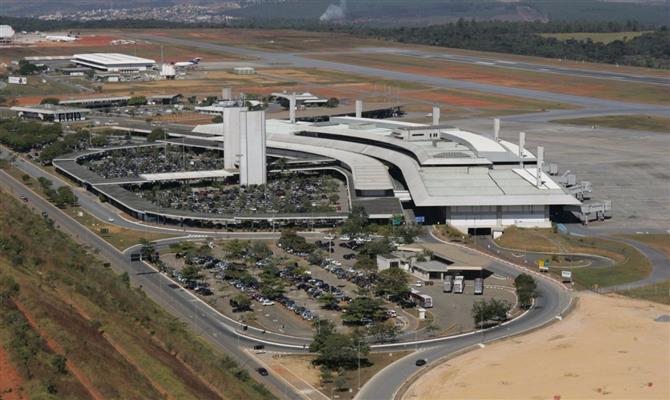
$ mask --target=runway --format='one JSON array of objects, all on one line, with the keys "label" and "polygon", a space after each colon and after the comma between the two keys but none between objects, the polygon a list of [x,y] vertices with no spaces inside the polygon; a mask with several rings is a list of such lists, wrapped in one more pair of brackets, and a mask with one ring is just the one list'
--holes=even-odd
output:
[{"label": "runway", "polygon": [[[508,96],[527,98],[549,102],[557,102],[575,105],[582,108],[575,110],[561,110],[560,118],[576,118],[588,113],[596,112],[600,114],[637,113],[667,116],[670,112],[670,107],[637,103],[632,103],[588,97],[496,85],[492,84],[413,74],[379,68],[367,67],[338,62],[309,59],[298,54],[265,51],[198,41],[194,40],[146,34],[133,33],[128,35],[136,39],[152,41],[196,48],[217,52],[231,53],[253,58],[259,62],[273,65],[290,66],[304,68],[316,68],[369,76],[386,79],[423,84],[440,88],[469,90]],[[546,121],[557,118],[555,114],[548,113],[538,113],[533,115],[536,121]],[[626,79],[641,79],[631,76]],[[565,73],[557,69],[554,73]]]}]

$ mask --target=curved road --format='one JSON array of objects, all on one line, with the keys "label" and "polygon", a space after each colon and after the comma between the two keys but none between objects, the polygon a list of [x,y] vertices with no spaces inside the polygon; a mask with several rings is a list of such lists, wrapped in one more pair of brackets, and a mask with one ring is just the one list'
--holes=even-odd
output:
[{"label": "curved road", "polygon": [[[187,290],[182,288],[147,264],[140,262],[130,262],[128,254],[120,251],[33,192],[4,171],[0,171],[0,184],[16,196],[25,196],[28,200],[28,205],[39,212],[47,212],[57,227],[81,243],[97,250],[100,257],[110,262],[116,272],[128,272],[134,285],[140,286],[152,300],[189,325],[193,331],[222,351],[233,356],[244,366],[254,369],[260,367],[259,361],[245,350],[258,344],[264,344],[267,350],[297,352],[304,352],[309,340],[251,328],[243,332],[241,324],[219,313]],[[390,390],[394,392],[415,370],[413,363],[416,357],[425,357],[430,361],[480,342],[493,340],[511,334],[516,334],[552,320],[562,312],[571,297],[561,286],[543,279],[538,281],[540,296],[536,307],[522,317],[504,326],[479,333],[474,333],[453,338],[428,340],[430,344],[396,343],[372,346],[374,351],[410,349],[427,345],[412,357],[405,357],[385,369],[362,389],[361,398],[387,399]],[[271,374],[263,380],[278,397],[291,398],[320,398],[320,394],[310,392],[310,388],[292,388],[280,377]],[[519,273],[518,269],[502,263],[493,263],[489,268],[500,275],[513,276]],[[385,385],[377,385],[378,380],[391,378]]]},{"label": "curved road", "polygon": [[[486,343],[506,337],[519,334],[544,325],[562,317],[569,307],[572,301],[572,295],[562,285],[539,274],[534,274],[540,279],[536,279],[538,296],[534,307],[522,316],[506,324],[486,330],[440,340],[434,344],[420,345],[417,351],[393,363],[378,373],[363,386],[356,399],[363,400],[372,400],[393,399],[404,384],[415,374],[427,367],[416,367],[415,361],[420,358],[426,359],[429,364],[464,350]],[[493,260],[486,268],[497,274],[507,276],[515,276],[522,272],[522,269],[507,263],[497,261],[489,256]],[[387,345],[385,350],[398,349],[411,349],[417,347],[412,345],[401,346],[397,345]],[[441,242],[431,235],[425,239],[434,242]],[[377,346],[375,350],[381,350],[383,346]]]}]

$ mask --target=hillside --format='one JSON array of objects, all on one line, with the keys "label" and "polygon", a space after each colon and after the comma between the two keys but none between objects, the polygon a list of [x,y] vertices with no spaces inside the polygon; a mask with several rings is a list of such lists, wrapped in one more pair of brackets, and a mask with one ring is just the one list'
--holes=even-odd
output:
[{"label": "hillside", "polygon": [[5,193],[0,193],[0,221],[4,222],[0,235],[0,347],[22,382],[17,390],[27,398],[83,398],[104,399],[157,398],[260,399],[273,398],[265,388],[251,380],[247,373],[228,357],[217,352],[187,330],[184,324],[167,314],[144,295],[141,290],[130,288],[128,275],[117,276],[80,246],[58,231],[46,220],[28,211],[25,206]]}]

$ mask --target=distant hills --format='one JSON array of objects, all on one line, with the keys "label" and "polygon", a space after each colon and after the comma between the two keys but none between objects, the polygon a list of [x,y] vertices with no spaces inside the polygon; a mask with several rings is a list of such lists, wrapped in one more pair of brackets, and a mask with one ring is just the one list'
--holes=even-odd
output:
[{"label": "distant hills", "polygon": [[217,10],[233,17],[248,19],[300,19],[337,21],[363,23],[377,26],[392,27],[400,25],[421,26],[453,22],[461,18],[466,19],[516,21],[548,21],[552,20],[619,21],[635,20],[643,24],[656,25],[667,24],[667,18],[670,13],[670,0],[226,0],[26,0],[0,0],[0,15],[23,16],[35,16],[58,13],[67,14],[96,9],[113,9],[147,7],[167,7],[179,4],[193,4],[216,7],[224,2],[240,4],[238,9]]}]

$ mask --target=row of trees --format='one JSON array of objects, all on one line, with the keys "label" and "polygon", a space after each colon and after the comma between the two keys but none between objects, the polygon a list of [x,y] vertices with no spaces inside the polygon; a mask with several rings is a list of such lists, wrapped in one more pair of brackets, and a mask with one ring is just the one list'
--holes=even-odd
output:
[{"label": "row of trees", "polygon": [[28,121],[22,121],[15,119],[7,119],[5,120],[0,120],[0,142],[19,152],[25,152],[37,147],[41,147],[49,143],[55,142],[63,132],[60,124],[43,124],[38,122]]},{"label": "row of trees", "polygon": [[48,199],[58,207],[63,208],[69,205],[71,206],[75,206],[78,200],[76,196],[70,187],[66,186],[62,186],[55,189],[52,188],[54,182],[44,177],[39,177],[38,181]]},{"label": "row of trees", "polygon": [[40,378],[47,393],[53,395],[58,393],[58,388],[55,382],[59,380],[57,376],[67,374],[67,358],[63,355],[57,353],[53,354],[46,353],[43,339],[30,325],[24,316],[15,306],[13,299],[17,297],[20,291],[20,286],[12,277],[5,275],[0,275],[0,322],[11,338],[6,348],[18,365],[20,372],[30,379],[35,378],[35,373],[39,370]]}]

